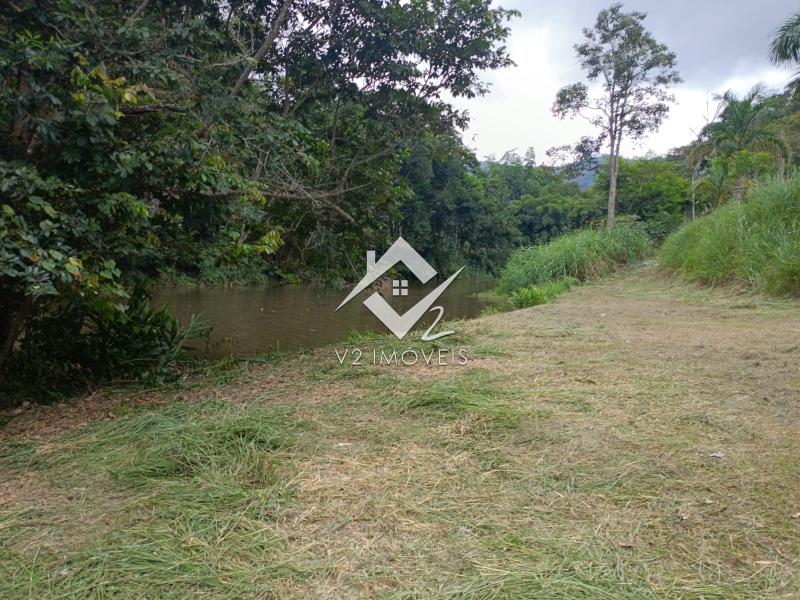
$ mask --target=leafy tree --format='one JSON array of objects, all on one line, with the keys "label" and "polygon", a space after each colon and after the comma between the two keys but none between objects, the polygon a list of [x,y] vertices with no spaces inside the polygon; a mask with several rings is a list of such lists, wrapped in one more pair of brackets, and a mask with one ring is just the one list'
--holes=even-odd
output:
[{"label": "leafy tree", "polygon": [[[619,214],[632,215],[642,222],[649,233],[656,238],[663,238],[682,223],[684,209],[689,204],[691,183],[685,166],[678,162],[664,158],[626,159],[620,157],[619,164],[617,206]],[[606,191],[609,184],[609,170],[607,165],[602,165],[592,186],[599,191]]]},{"label": "leafy tree", "polygon": [[486,193],[487,173],[480,169],[474,156],[464,148],[454,132],[450,137],[424,137],[410,155],[403,170],[410,193],[402,208],[403,217],[399,225],[399,231],[418,250],[431,259],[438,271],[447,272],[467,264],[482,273],[495,273],[519,241],[519,235],[512,209],[506,196]]},{"label": "leafy tree", "polygon": [[515,202],[514,209],[520,232],[528,244],[546,242],[566,232],[584,227],[602,218],[603,209],[602,202],[593,194],[580,192],[575,185],[573,191],[547,189],[537,196],[525,195]]},{"label": "leafy tree", "polygon": [[601,132],[594,138],[583,138],[576,147],[576,153],[583,156],[597,151],[605,144],[609,149],[609,178],[607,226],[611,228],[614,224],[620,146],[623,139],[638,139],[658,128],[667,114],[672,97],[666,92],[670,86],[681,81],[675,67],[677,58],[665,45],[656,41],[643,25],[646,14],[638,11],[624,12],[621,4],[616,3],[598,13],[594,27],[583,29],[585,41],[575,46],[577,56],[589,82],[601,81],[603,94],[596,98],[590,98],[587,85],[583,83],[570,84],[558,91],[552,110],[557,117],[581,115]]},{"label": "leafy tree", "polygon": [[536,155],[534,147],[529,147],[526,151],[523,158],[523,164],[528,167],[536,167]]}]

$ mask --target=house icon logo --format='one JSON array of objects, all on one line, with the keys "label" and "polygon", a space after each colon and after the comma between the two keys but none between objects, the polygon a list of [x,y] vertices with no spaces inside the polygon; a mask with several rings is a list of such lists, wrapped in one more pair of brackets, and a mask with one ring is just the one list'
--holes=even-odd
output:
[{"label": "house icon logo", "polygon": [[[443,316],[444,310],[441,306],[432,306],[464,268],[462,267],[423,298],[414,306],[402,315],[397,313],[377,291],[362,302],[398,339],[403,339],[426,312],[438,311],[438,317],[421,338],[425,341],[431,341],[454,333],[454,331],[446,331],[431,335],[431,331]],[[424,284],[431,280],[437,273],[403,237],[399,237],[376,263],[375,258],[375,251],[368,251],[366,258],[367,273],[340,304],[336,310],[341,308],[398,263],[402,262],[420,282]],[[408,296],[408,280],[393,280],[393,296]]]}]

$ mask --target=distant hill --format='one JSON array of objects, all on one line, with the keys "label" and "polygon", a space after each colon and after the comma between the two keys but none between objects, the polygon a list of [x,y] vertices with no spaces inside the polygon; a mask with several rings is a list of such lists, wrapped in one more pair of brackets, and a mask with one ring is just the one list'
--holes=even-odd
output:
[{"label": "distant hill", "polygon": [[589,188],[592,184],[594,180],[595,176],[597,172],[597,163],[592,167],[586,168],[580,175],[571,180],[577,182],[581,190]]},{"label": "distant hill", "polygon": [[605,155],[590,160],[578,176],[574,177],[571,181],[576,182],[582,190],[591,187],[600,165],[604,164],[608,161],[608,157]]}]

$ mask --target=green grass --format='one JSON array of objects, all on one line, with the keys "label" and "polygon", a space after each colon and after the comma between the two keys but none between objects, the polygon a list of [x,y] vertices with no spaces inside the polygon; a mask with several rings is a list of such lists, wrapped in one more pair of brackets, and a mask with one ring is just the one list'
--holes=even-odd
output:
[{"label": "green grass", "polygon": [[495,550],[507,557],[502,569],[498,572],[476,577],[444,595],[449,599],[494,600],[523,598],[614,600],[635,599],[639,600],[654,599],[658,597],[646,579],[644,569],[637,564],[626,564],[617,551],[602,544],[587,545],[571,540],[564,540],[557,544],[517,535],[508,535],[497,541]]},{"label": "green grass", "polygon": [[800,296],[800,175],[795,175],[786,181],[776,178],[760,183],[747,201],[731,203],[716,210],[711,214],[685,226],[666,240],[660,252],[661,265],[666,269],[683,274],[687,280],[713,285],[731,283],[742,283],[767,294]]},{"label": "green grass", "polygon": [[238,494],[237,490],[252,487],[264,488],[275,482],[271,457],[272,453],[293,443],[290,426],[282,415],[269,411],[207,402],[195,405],[184,404],[122,418],[93,430],[65,437],[59,444],[52,445],[31,456],[28,467],[57,473],[59,477],[83,478],[89,475],[110,478],[116,487],[137,487],[151,484],[153,480],[171,480],[193,489],[196,484],[218,484]]},{"label": "green grass", "polygon": [[574,284],[575,280],[569,277],[563,279],[523,288],[517,290],[511,294],[510,299],[511,304],[518,308],[523,308],[547,303],[556,297],[571,290]]},{"label": "green grass", "polygon": [[520,289],[562,280],[567,276],[581,281],[610,273],[622,266],[641,259],[651,250],[650,240],[642,227],[621,225],[609,230],[586,229],[564,235],[547,244],[520,249],[513,254],[500,275],[499,288],[502,292],[510,294]]}]

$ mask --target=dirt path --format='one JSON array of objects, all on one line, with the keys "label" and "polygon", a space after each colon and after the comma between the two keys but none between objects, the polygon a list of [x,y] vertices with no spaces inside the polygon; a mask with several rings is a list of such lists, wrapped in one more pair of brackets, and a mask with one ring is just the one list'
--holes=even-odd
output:
[{"label": "dirt path", "polygon": [[[351,597],[404,594],[415,597],[671,598],[798,597],[800,582],[800,303],[685,287],[645,269],[577,289],[552,304],[457,324],[456,346],[469,348],[468,367],[340,367],[331,348],[276,365],[245,367],[196,389],[147,396],[167,405],[176,394],[201,408],[189,420],[208,441],[195,448],[180,418],[170,420],[170,406],[141,411],[121,396],[112,397],[111,422],[45,438],[34,413],[15,418],[6,428],[5,460],[0,463],[0,538],[4,561],[0,595],[12,597],[80,594],[82,590],[152,595]],[[287,432],[281,443],[262,445],[265,430]],[[70,429],[86,420],[71,415]]]}]

